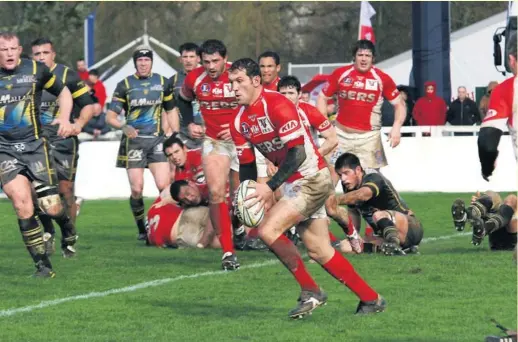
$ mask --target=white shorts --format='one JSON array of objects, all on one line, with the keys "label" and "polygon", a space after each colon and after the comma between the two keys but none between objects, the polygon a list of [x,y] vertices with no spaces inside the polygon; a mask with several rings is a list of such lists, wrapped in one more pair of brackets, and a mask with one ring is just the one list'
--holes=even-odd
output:
[{"label": "white shorts", "polygon": [[217,154],[226,156],[230,158],[231,164],[230,168],[234,171],[239,172],[239,163],[235,146],[233,141],[217,140],[206,136],[203,141],[202,154],[204,156]]},{"label": "white shorts", "polygon": [[257,177],[262,178],[268,178],[267,171],[267,164],[266,159],[262,153],[260,152],[255,148],[254,147],[255,153],[256,164],[257,170]]},{"label": "white shorts", "polygon": [[184,210],[180,216],[179,223],[176,229],[176,244],[180,247],[185,247],[196,248],[207,226],[209,218],[209,208],[204,206],[199,206],[195,207],[191,207]]},{"label": "white shorts", "polygon": [[308,219],[326,218],[327,215],[325,207],[325,203],[329,196],[334,193],[334,189],[329,169],[326,167],[312,176],[302,178],[290,183],[284,183],[282,187],[283,196],[279,201],[287,201],[297,209],[297,211]]},{"label": "white shorts", "polygon": [[328,161],[331,166],[334,166],[337,158],[342,154],[347,152],[355,154],[358,157],[363,168],[369,168],[378,169],[388,165],[381,138],[381,131],[378,130],[361,133],[353,133],[345,132],[338,127],[336,129],[339,144],[337,149],[332,154]]}]

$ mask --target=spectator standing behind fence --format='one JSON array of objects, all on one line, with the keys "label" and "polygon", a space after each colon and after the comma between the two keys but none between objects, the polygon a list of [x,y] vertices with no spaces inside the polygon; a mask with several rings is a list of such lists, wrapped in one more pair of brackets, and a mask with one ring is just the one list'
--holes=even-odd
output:
[{"label": "spectator standing behind fence", "polygon": [[76,66],[77,72],[81,80],[86,81],[89,79],[89,73],[86,64],[85,60],[82,58],[81,58],[76,61]]},{"label": "spectator standing behind fence", "polygon": [[95,95],[97,98],[101,107],[104,111],[104,108],[107,96],[105,87],[103,83],[99,78],[99,72],[97,69],[93,69],[89,71],[89,81],[93,84],[92,87],[94,89]]},{"label": "spectator standing behind fence", "polygon": [[444,125],[446,121],[446,116],[447,106],[444,100],[440,97],[436,95],[436,83],[433,81],[427,81],[425,84],[425,95],[417,100],[413,110],[412,115],[417,125],[422,126],[437,126]]},{"label": "spectator standing behind fence", "polygon": [[483,120],[484,119],[486,115],[488,110],[489,100],[492,90],[499,84],[495,81],[491,81],[488,85],[486,94],[482,96],[482,97],[479,104],[479,109],[481,120]]},{"label": "spectator standing behind fence", "polygon": [[481,119],[479,110],[475,102],[467,96],[467,89],[463,86],[458,87],[458,98],[452,102],[447,112],[447,121],[452,125],[461,125],[468,126],[477,125],[481,123]]}]

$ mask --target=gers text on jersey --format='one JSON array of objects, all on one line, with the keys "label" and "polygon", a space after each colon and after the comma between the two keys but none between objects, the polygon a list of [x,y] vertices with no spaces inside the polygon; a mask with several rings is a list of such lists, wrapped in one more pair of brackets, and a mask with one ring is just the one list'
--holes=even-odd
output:
[{"label": "gers text on jersey", "polygon": [[293,103],[280,93],[263,90],[260,97],[252,105],[241,107],[232,122],[231,127],[231,132],[237,151],[240,164],[247,164],[255,161],[254,146],[269,160],[277,166],[281,165],[285,159],[289,149],[298,145],[304,145],[306,156],[305,160],[296,172],[288,179],[289,183],[306,176],[311,176],[327,166],[319,152],[308,131],[303,125],[296,107]]}]

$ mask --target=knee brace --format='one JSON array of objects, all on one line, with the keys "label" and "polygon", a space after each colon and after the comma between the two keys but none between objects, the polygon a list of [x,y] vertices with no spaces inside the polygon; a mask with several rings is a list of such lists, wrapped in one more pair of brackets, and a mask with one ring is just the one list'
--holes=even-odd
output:
[{"label": "knee brace", "polygon": [[44,213],[48,213],[49,209],[57,205],[61,205],[62,201],[58,190],[55,186],[50,186],[43,184],[35,184],[35,189],[37,197],[37,203],[40,208]]}]

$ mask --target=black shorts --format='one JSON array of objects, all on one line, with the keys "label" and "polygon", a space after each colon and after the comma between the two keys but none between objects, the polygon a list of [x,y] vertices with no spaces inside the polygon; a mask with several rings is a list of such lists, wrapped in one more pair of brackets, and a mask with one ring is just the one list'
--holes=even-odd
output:
[{"label": "black shorts", "polygon": [[24,142],[12,143],[0,142],[0,183],[4,186],[15,178],[19,174],[26,176],[31,182],[34,181],[47,185],[57,185],[57,180],[52,152],[46,139],[42,138],[29,142]]},{"label": "black shorts", "polygon": [[421,223],[415,216],[411,215],[406,215],[408,222],[408,228],[406,240],[402,246],[404,248],[408,248],[419,245],[424,235],[424,231]]},{"label": "black shorts", "polygon": [[202,148],[203,143],[203,139],[194,139],[184,132],[180,131],[178,135],[180,139],[189,150],[194,149]]},{"label": "black shorts", "polygon": [[489,245],[491,250],[506,250],[513,251],[517,243],[517,233],[509,233],[505,227],[504,227],[490,234],[489,235]]},{"label": "black shorts", "polygon": [[78,138],[74,136],[64,139],[60,139],[50,142],[50,145],[52,149],[52,153],[54,157],[54,163],[57,173],[57,177],[59,181],[69,181],[74,182],[76,174],[78,162]]},{"label": "black shorts", "polygon": [[116,165],[117,168],[124,168],[128,169],[135,168],[147,168],[149,164],[163,162],[167,163],[167,159],[163,151],[163,144],[164,138],[163,136],[155,137],[154,136],[148,137],[139,136],[133,139],[129,139],[124,135],[121,140]]}]

